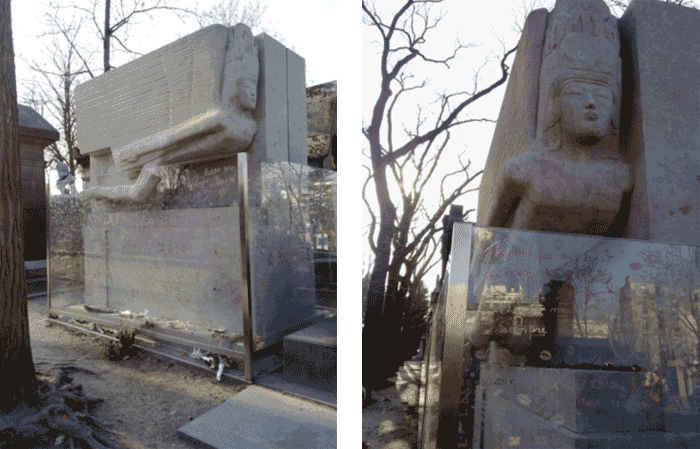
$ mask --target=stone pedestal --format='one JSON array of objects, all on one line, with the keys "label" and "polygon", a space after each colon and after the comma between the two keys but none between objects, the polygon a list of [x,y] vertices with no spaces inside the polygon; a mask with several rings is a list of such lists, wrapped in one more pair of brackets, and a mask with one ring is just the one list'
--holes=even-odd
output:
[{"label": "stone pedestal", "polygon": [[[216,165],[196,165],[183,169],[172,167],[164,168],[165,177],[176,182],[170,187],[163,185],[147,205],[123,204],[98,201],[92,203],[85,230],[85,303],[91,307],[138,312],[146,310],[150,316],[174,319],[212,328],[226,328],[231,334],[242,334],[239,226],[236,169],[234,160],[222,160]],[[298,196],[304,185],[303,168],[292,164],[262,164],[262,177],[266,180],[256,194],[262,203],[251,208],[252,259],[253,331],[269,344],[280,341],[283,335],[306,324],[315,315],[313,249],[301,241],[306,204],[291,204],[290,198]],[[290,192],[285,200],[280,191]]]},{"label": "stone pedestal", "polygon": [[289,381],[301,383],[312,387],[335,392],[337,388],[337,321],[329,321],[313,325],[307,328],[284,337],[284,372]]}]

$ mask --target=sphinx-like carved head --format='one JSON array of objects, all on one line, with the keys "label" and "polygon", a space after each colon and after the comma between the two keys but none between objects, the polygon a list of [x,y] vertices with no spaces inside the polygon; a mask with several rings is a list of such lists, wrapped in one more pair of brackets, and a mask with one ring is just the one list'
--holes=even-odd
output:
[{"label": "sphinx-like carved head", "polygon": [[615,98],[609,86],[589,82],[585,80],[573,79],[564,84],[558,96],[560,123],[562,135],[566,134],[575,138],[590,138],[601,139],[605,137],[613,124],[612,117]]},{"label": "sphinx-like carved head", "polygon": [[222,102],[231,112],[240,114],[245,113],[250,114],[256,108],[259,70],[258,49],[251,31],[246,25],[238,24],[229,32],[229,40],[224,67],[222,93]]},{"label": "sphinx-like carved head", "polygon": [[563,132],[576,137],[591,137],[598,139],[616,136],[619,128],[620,92],[620,77],[619,58],[617,50],[606,40],[574,33],[567,36],[557,51],[544,61],[540,89],[540,113],[538,127],[538,139],[544,150],[555,151],[561,147]]}]

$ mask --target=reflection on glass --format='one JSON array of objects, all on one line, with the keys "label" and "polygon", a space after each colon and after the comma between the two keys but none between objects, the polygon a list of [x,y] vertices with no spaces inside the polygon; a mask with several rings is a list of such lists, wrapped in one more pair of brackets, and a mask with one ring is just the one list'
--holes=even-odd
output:
[{"label": "reflection on glass", "polygon": [[427,363],[426,375],[423,381],[423,394],[421,406],[422,419],[420,421],[419,437],[422,442],[422,448],[432,449],[437,447],[437,434],[440,412],[439,408],[440,402],[443,350],[445,335],[445,322],[447,282],[448,275],[445,275],[438,302],[431,306],[435,309],[431,316],[431,337],[427,355],[425,359]]},{"label": "reflection on glass", "polygon": [[[234,350],[241,350],[242,322],[240,284],[240,232],[236,157],[205,163],[157,167],[160,183],[145,203],[97,199],[83,200],[76,192],[50,197],[50,255],[51,309],[117,322],[126,317],[137,326],[148,320],[155,330],[184,335]],[[317,251],[335,252],[336,246],[336,173],[287,163],[265,163],[254,166],[249,167],[251,258],[253,266],[254,334],[261,345],[277,343],[288,330],[314,318],[316,303],[314,258]]]},{"label": "reflection on glass", "polygon": [[[551,351],[552,365],[565,364],[573,366],[583,364],[626,366],[638,365],[647,370],[660,369],[662,357],[683,358],[697,363],[700,309],[696,298],[700,288],[698,248],[639,241],[489,228],[475,228],[475,249],[470,274],[474,282],[473,293],[469,299],[472,309],[479,308],[475,323],[468,331],[468,339],[479,347],[495,339],[505,351],[508,363],[536,366],[541,350]],[[533,351],[516,347],[535,347]]]},{"label": "reflection on glass", "polygon": [[[474,232],[471,260],[462,260],[455,248],[440,301],[466,301],[464,376],[462,392],[447,392],[444,385],[428,383],[428,393],[433,388],[437,395],[460,394],[463,410],[475,410],[477,437],[485,447],[517,445],[508,438],[522,438],[516,443],[555,446],[563,442],[536,426],[529,429],[528,418],[547,426],[562,426],[573,432],[700,432],[700,247],[623,239],[456,225],[453,238],[458,241],[460,232]],[[464,444],[473,421],[462,420],[454,432],[456,444]],[[435,323],[429,347],[438,349],[446,336]],[[439,410],[432,415],[427,406],[423,433],[429,433],[425,426],[439,420]],[[430,354],[429,372],[449,363]],[[467,295],[450,295],[450,290],[461,291],[468,282]]]}]

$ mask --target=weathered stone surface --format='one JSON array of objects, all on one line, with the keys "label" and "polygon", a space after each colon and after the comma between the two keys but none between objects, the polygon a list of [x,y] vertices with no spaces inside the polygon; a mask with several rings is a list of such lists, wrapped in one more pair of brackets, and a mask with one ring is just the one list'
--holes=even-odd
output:
[{"label": "weathered stone surface", "polygon": [[694,9],[656,1],[636,1],[631,4],[621,20],[621,35],[626,48],[625,57],[627,104],[622,116],[630,118],[623,128],[625,147],[635,164],[635,187],[631,211],[629,237],[695,245],[700,244],[700,152],[700,81],[696,75],[700,69],[700,11]]},{"label": "weathered stone surface", "polygon": [[334,81],[307,88],[307,95],[308,144],[308,158],[316,158],[328,155],[331,145],[331,138],[337,134],[337,82]]},{"label": "weathered stone surface", "polygon": [[[208,327],[225,328],[233,334],[242,334],[239,223],[236,164],[230,160],[213,164],[196,164],[183,168],[172,166],[160,167],[162,182],[149,204],[92,201],[85,229],[85,303],[91,307],[139,312],[148,310],[148,316],[178,320]],[[264,182],[252,183],[251,196],[260,200],[251,204],[250,217],[253,309],[254,313],[253,329],[268,345],[277,342],[290,330],[307,322],[313,317],[315,308],[313,250],[302,242],[311,240],[305,227],[310,205],[307,200],[291,201],[309,190],[308,171],[295,164],[260,164],[260,178]]]},{"label": "weathered stone surface", "polygon": [[178,436],[199,446],[218,449],[249,448],[254,449],[294,447],[316,449],[337,447],[337,439],[336,410],[274,391],[258,386],[249,386],[245,390],[193,421],[178,429]]},{"label": "weathered stone surface", "polygon": [[542,52],[549,13],[545,8],[531,12],[526,21],[508,82],[498,121],[481,181],[477,224],[484,225],[492,214],[496,198],[493,191],[497,175],[505,160],[525,152],[531,147],[535,139],[537,120],[537,106],[539,99],[539,83],[534,81],[539,79]]},{"label": "weathered stone surface", "polygon": [[287,161],[302,164],[305,160],[305,144],[299,134],[306,125],[305,112],[305,64],[303,59],[266,34],[262,34],[256,37],[256,42],[260,50],[260,79],[258,89],[258,106],[254,114],[258,129],[250,147],[251,157],[260,162]]},{"label": "weathered stone surface", "polygon": [[[626,221],[626,205],[632,189],[629,166],[619,155],[617,144],[618,140],[620,97],[620,76],[619,40],[615,20],[602,0],[594,2],[571,0],[558,2],[549,19],[542,56],[542,65],[539,80],[530,79],[528,83],[539,82],[539,94],[536,137],[528,151],[508,159],[494,172],[495,178],[490,200],[482,193],[483,206],[488,215],[483,218],[483,224],[545,231],[617,236],[621,234],[620,222]],[[526,114],[519,130],[527,138],[531,116]],[[487,164],[496,165],[501,153],[496,145]],[[531,47],[538,44],[540,35],[536,33]],[[513,111],[501,111],[505,116]],[[530,22],[537,22],[537,14]],[[513,109],[515,102],[507,106]]]},{"label": "weathered stone surface", "polygon": [[[129,145],[150,137],[153,141],[144,141],[136,151],[148,152],[164,142],[169,136],[161,133],[181,127],[193,129],[191,133],[184,130],[178,140],[204,132],[212,132],[215,128],[202,123],[203,129],[196,128],[199,121],[205,122],[217,111],[233,113],[236,106],[229,104],[231,92],[223,92],[224,83],[231,77],[244,78],[249,75],[257,78],[257,50],[253,45],[251,31],[242,25],[230,29],[220,25],[212,25],[80,85],[76,90],[78,134],[82,154],[100,153],[107,150],[128,152]],[[245,71],[233,70],[228,74],[225,69],[227,59],[237,58],[248,65],[247,55],[255,57],[251,67]],[[117,164],[125,163],[134,154],[115,158]],[[129,165],[126,170],[136,169]]]},{"label": "weathered stone surface", "polygon": [[214,24],[79,86],[76,92],[78,116],[78,135],[82,154],[91,156],[91,186],[83,192],[84,197],[144,202],[160,181],[156,168],[169,164],[197,163],[226,157],[240,151],[248,151],[257,162],[277,161],[303,163],[306,159],[306,125],[304,79],[304,60],[267,35],[254,36],[244,24],[229,28]]}]

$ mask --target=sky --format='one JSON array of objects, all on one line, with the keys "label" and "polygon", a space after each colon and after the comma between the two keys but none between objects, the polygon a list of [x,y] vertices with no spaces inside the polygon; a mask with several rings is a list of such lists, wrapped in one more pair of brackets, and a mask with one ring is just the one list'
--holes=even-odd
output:
[{"label": "sky", "polygon": [[[520,35],[515,25],[524,23],[523,4],[518,0],[505,0],[480,3],[475,8],[474,3],[449,0],[442,7],[445,16],[439,26],[426,35],[425,53],[437,59],[450,55],[457,39],[463,44],[471,44],[470,48],[461,50],[449,69],[439,65],[415,64],[416,68],[412,70],[416,81],[429,80],[428,87],[413,92],[397,110],[394,120],[396,129],[400,129],[400,122],[410,129],[415,128],[417,104],[429,109],[440,93],[470,92],[474,90],[474,75],[479,69],[477,89],[482,89],[500,78],[499,60],[506,50],[516,46]],[[484,167],[495,127],[494,123],[481,122],[462,125],[452,133],[435,176],[437,180],[445,173],[459,167],[458,154],[465,165],[469,159],[471,163],[468,173],[472,176]],[[379,53],[381,49],[376,29],[363,25],[362,31],[363,73],[363,94],[362,103],[363,127],[368,123],[379,91]],[[467,107],[460,117],[497,119],[507,82],[490,94]],[[369,262],[370,249],[365,235],[370,218],[363,203],[363,270],[371,266]],[[464,211],[477,208],[478,192],[472,192],[455,202],[463,206]],[[437,206],[439,192],[436,185],[424,194],[425,206],[429,211]],[[432,290],[438,270],[434,270],[425,279],[428,289]],[[395,131],[396,145],[407,141],[404,134]],[[468,221],[476,221],[476,215],[474,211],[467,216]],[[470,189],[478,186],[480,177],[469,185]],[[433,13],[434,17],[439,17],[439,9],[435,8]],[[389,7],[383,4],[386,9],[384,16],[388,18]],[[369,158],[363,157],[363,164],[370,164]],[[368,197],[376,197],[370,184],[371,193]],[[363,149],[367,149],[366,140],[363,140]],[[427,113],[430,121],[435,116]],[[512,66],[513,56],[507,62]],[[363,170],[363,180],[368,171]],[[449,182],[445,190],[449,192]]]},{"label": "sky", "polygon": [[[260,0],[268,8],[263,18],[265,27],[283,38],[286,45],[305,58],[307,69],[307,87],[338,79],[339,54],[337,50],[338,20],[337,0],[305,0],[301,3],[282,0]],[[15,54],[18,97],[20,101],[36,77],[28,68],[27,61],[34,59],[41,61],[45,46],[50,44],[50,37],[40,38],[44,14],[52,10],[46,6],[47,0],[12,1],[13,41]],[[140,25],[131,26],[128,32],[128,47],[143,54],[150,52],[199,29],[196,19],[186,19],[184,23],[169,11],[157,11],[152,14],[153,22],[144,15],[134,16]],[[198,4],[198,10],[205,10],[219,1],[213,0],[188,1],[182,0],[176,1],[170,0],[167,4],[193,9]],[[93,45],[99,50],[92,68],[101,67],[101,47],[92,36],[95,28],[90,20],[83,25],[83,35],[92,38]],[[134,59],[134,55],[113,52],[112,65],[119,66]],[[61,4],[90,5],[90,0],[69,1],[65,0],[56,0]],[[55,171],[50,176],[51,187],[55,190]],[[123,27],[115,34],[123,40],[125,36]],[[133,5],[132,0],[124,0],[126,5]],[[146,0],[147,5],[155,4],[154,0]],[[82,182],[78,179],[78,189],[82,189]],[[75,10],[66,8],[64,13]],[[44,118],[52,122],[46,113]],[[97,22],[103,25],[103,18]],[[57,129],[59,123],[52,123]]]}]

